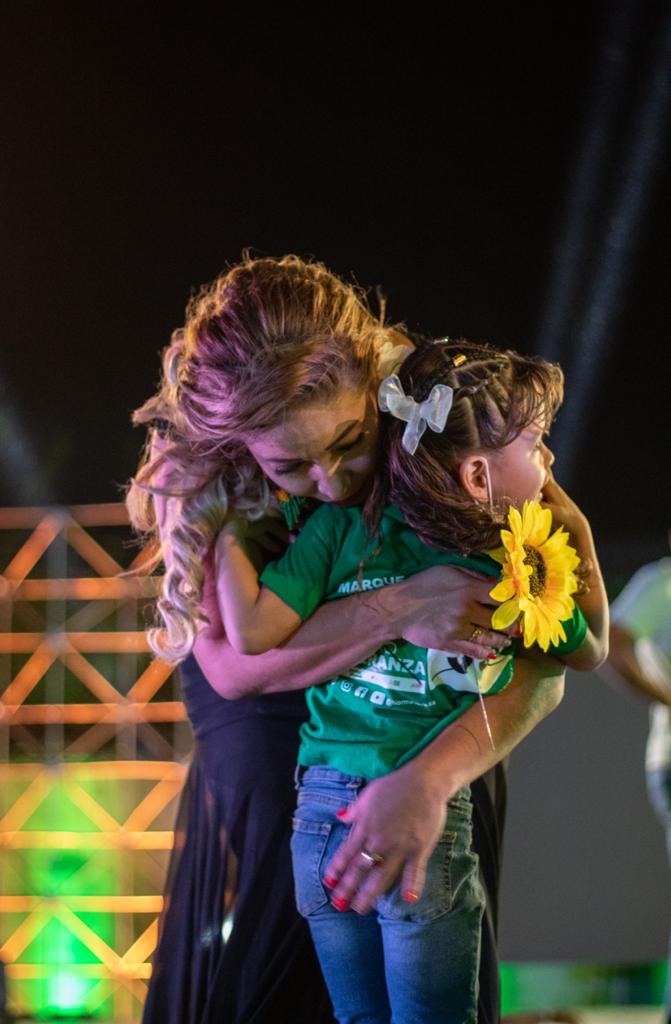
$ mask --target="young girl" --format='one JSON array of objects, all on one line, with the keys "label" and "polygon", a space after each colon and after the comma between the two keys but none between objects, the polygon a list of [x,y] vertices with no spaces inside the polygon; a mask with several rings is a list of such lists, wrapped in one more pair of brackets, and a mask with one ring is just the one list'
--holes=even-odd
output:
[{"label": "young girl", "polygon": [[[249,525],[232,519],[218,540],[218,593],[229,638],[239,650],[253,654],[282,644],[322,601],[395,583],[433,564],[456,564],[495,576],[499,566],[481,552],[496,546],[508,505],[562,495],[549,474],[553,458],[542,439],[562,399],[562,374],[556,366],[479,346],[439,342],[410,354],[396,377],[383,380],[379,393],[383,422],[380,446],[383,465],[364,507],[328,504],[313,514],[283,558],[264,569],[260,584],[240,542]],[[482,663],[398,641],[339,678],[308,690],[310,720],[301,729],[298,802],[292,846],[298,908],[308,919],[338,1021],[475,1021],[482,898],[470,841],[470,803],[465,789],[449,800],[445,832],[429,862],[422,898],[398,888],[379,901],[372,916],[356,915],[342,898],[330,902],[324,869],[347,832],[338,816],[368,781],[390,772],[414,757],[483,693],[499,692],[513,677],[513,650],[503,650]],[[603,655],[605,620],[602,589],[583,599],[589,624],[578,608],[564,627],[567,639],[552,652],[577,667],[593,666]],[[308,442],[317,422],[322,430],[331,410],[307,407],[297,428]],[[595,567],[591,537],[578,535],[573,542]],[[565,497],[561,503],[569,526],[580,523],[578,510]],[[373,870],[384,851],[364,849],[361,856]],[[272,465],[273,436],[265,437],[264,455]]]}]

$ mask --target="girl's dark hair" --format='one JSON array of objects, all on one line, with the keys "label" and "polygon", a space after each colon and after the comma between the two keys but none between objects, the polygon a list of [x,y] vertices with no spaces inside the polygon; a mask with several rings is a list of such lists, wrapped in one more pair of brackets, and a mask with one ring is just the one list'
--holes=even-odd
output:
[{"label": "girl's dark hair", "polygon": [[454,389],[453,403],[443,433],[436,433],[427,427],[413,456],[403,449],[401,442],[406,423],[388,414],[380,413],[380,459],[374,484],[364,509],[364,519],[375,531],[384,507],[389,501],[399,507],[411,528],[431,547],[464,553],[499,546],[499,532],[508,508],[477,504],[462,486],[459,474],[460,463],[468,453],[498,450],[514,440],[529,425],[540,422],[547,430],[563,400],[563,375],[559,366],[542,360],[461,340],[455,342],[444,340],[423,345],[408,356],[398,373],[405,393],[422,402],[436,384],[447,384]]}]

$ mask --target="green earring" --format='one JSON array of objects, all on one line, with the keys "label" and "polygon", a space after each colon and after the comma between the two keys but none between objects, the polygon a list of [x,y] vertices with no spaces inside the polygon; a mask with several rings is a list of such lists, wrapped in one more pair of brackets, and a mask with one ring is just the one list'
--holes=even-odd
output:
[{"label": "green earring", "polygon": [[303,508],[306,502],[305,498],[293,495],[289,495],[285,490],[279,489],[274,492],[277,501],[288,530],[292,532],[300,520]]}]

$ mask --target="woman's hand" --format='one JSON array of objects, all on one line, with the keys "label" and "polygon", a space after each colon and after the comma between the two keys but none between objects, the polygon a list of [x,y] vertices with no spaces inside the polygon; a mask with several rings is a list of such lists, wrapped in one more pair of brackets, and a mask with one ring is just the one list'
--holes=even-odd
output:
[{"label": "woman's hand", "polygon": [[[564,666],[554,658],[529,650],[515,660],[513,679],[504,690],[487,698],[488,716],[495,743],[493,751],[479,704],[475,704],[448,726],[408,764],[368,784],[341,818],[352,825],[351,832],[327,866],[326,878],[332,882],[332,898],[344,900],[359,912],[364,913],[371,909],[378,898],[400,881],[404,896],[410,905],[422,895],[426,864],[444,828],[447,802],[459,791],[508,754],[538,723],[558,706],[564,691]],[[362,850],[381,856],[382,861],[372,867],[361,855]]]},{"label": "woman's hand", "polygon": [[499,633],[491,628],[492,610],[497,606],[488,595],[496,579],[485,577],[475,572],[451,566],[436,566],[423,571],[399,583],[375,592],[374,597],[382,611],[396,621],[396,635],[418,646],[446,650],[484,661],[493,650],[505,646],[515,631],[515,626]]},{"label": "woman's hand", "polygon": [[[370,782],[345,814],[339,815],[345,823],[351,823],[352,829],[328,866],[326,878],[335,882],[332,899],[344,901],[362,915],[372,909],[378,899],[402,878],[402,892],[408,903],[416,902],[423,889],[426,864],[445,826],[446,806],[444,790],[432,789],[425,775],[416,770],[414,761],[390,774]],[[362,850],[381,856],[382,862],[372,868],[361,855]]]}]

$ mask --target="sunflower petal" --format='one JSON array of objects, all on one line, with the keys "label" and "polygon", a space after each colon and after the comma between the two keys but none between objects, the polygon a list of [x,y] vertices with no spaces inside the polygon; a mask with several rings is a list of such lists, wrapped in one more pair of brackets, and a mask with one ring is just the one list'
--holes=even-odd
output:
[{"label": "sunflower petal", "polygon": [[511,532],[506,530],[501,530],[501,538],[504,549],[508,552],[513,552],[516,548],[516,542],[514,537]]},{"label": "sunflower petal", "polygon": [[513,535],[516,539],[520,539],[523,535],[523,531],[522,518],[519,511],[513,506],[509,507],[508,521]]},{"label": "sunflower petal", "polygon": [[495,601],[504,602],[512,598],[515,593],[515,588],[514,581],[509,578],[504,578],[491,590],[489,596],[493,598]]},{"label": "sunflower petal", "polygon": [[515,597],[507,601],[494,611],[492,618],[492,627],[496,630],[501,630],[505,629],[515,621],[519,614],[520,609],[518,599]]},{"label": "sunflower petal", "polygon": [[531,503],[527,513],[527,518],[525,534],[526,539],[526,543],[533,547],[539,547],[548,539],[552,525],[552,515],[550,509],[546,508],[541,508],[535,503]]},{"label": "sunflower petal", "polygon": [[495,549],[489,550],[485,553],[492,559],[502,565],[505,565],[507,558],[507,554],[505,548],[502,546]]}]

